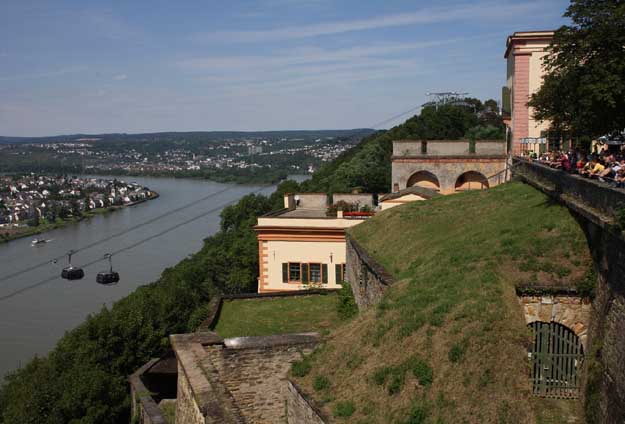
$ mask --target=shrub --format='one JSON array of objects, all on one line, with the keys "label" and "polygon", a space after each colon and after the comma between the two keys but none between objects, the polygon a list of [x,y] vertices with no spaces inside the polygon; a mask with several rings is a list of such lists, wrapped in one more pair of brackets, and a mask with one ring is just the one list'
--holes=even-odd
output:
[{"label": "shrub", "polygon": [[418,379],[420,385],[424,386],[428,386],[432,384],[433,380],[433,371],[430,365],[423,360],[415,358],[412,358],[409,363],[409,366],[413,375]]},{"label": "shrub", "polygon": [[337,307],[338,313],[341,318],[345,320],[349,319],[353,317],[358,313],[358,309],[355,300],[351,287],[347,282],[341,283],[341,288],[338,293],[338,300]]},{"label": "shrub", "polygon": [[451,348],[448,354],[448,357],[451,362],[455,363],[459,362],[463,359],[465,351],[466,351],[466,344],[462,343],[455,343]]},{"label": "shrub", "polygon": [[355,411],[355,407],[352,401],[340,401],[335,405],[333,413],[334,417],[345,418],[352,416]]},{"label": "shrub", "polygon": [[311,367],[310,361],[307,358],[299,361],[295,361],[292,365],[291,370],[293,375],[297,377],[304,377],[310,373]]},{"label": "shrub", "polygon": [[382,367],[377,369],[374,373],[372,377],[372,379],[375,384],[380,386],[385,384],[388,377],[392,371],[392,367]]},{"label": "shrub", "polygon": [[327,377],[321,375],[317,375],[314,380],[313,383],[313,387],[315,391],[321,391],[326,389],[330,387],[330,382]]},{"label": "shrub", "polygon": [[581,280],[577,282],[576,286],[577,290],[581,296],[585,296],[593,298],[594,296],[594,292],[597,279],[597,275],[595,271],[593,266],[591,265],[588,269],[584,276]]},{"label": "shrub", "polygon": [[404,367],[400,367],[392,370],[391,374],[392,378],[388,386],[388,395],[394,395],[400,392],[404,386],[405,380],[405,371]]},{"label": "shrub", "polygon": [[419,403],[414,403],[411,409],[408,418],[402,423],[407,424],[421,424],[425,423],[428,417],[428,413],[425,407]]}]

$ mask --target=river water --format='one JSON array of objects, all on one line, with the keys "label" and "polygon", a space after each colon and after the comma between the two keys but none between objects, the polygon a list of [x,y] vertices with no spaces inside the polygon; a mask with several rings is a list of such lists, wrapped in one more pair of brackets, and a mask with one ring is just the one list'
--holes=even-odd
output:
[{"label": "river water", "polygon": [[62,255],[69,250],[79,248],[136,226],[162,214],[214,193],[212,197],[193,206],[172,214],[168,214],[163,218],[76,254],[72,259],[74,265],[81,265],[102,258],[105,253],[126,247],[212,209],[220,209],[185,225],[113,257],[113,266],[120,274],[121,282],[114,286],[102,286],[95,283],[96,272],[108,268],[107,262],[102,261],[85,268],[86,278],[76,281],[67,281],[59,277],[38,286],[38,283],[59,274],[66,262],[59,262],[59,267],[47,265],[0,282],[0,380],[6,372],[25,364],[33,355],[45,355],[63,334],[83,321],[88,314],[99,311],[104,304],[109,305],[133,291],[137,287],[156,280],[164,269],[175,264],[201,248],[203,239],[217,231],[219,227],[219,216],[221,208],[252,192],[270,194],[276,187],[222,184],[201,180],[141,177],[127,177],[126,181],[134,181],[160,193],[159,198],[48,232],[37,236],[53,241],[35,247],[31,246],[31,238],[23,238],[0,245],[0,279],[5,276]]}]

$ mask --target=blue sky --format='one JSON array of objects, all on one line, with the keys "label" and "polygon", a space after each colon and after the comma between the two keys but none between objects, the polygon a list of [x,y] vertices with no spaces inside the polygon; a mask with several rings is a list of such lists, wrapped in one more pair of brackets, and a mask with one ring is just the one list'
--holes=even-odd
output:
[{"label": "blue sky", "polygon": [[428,91],[465,91],[478,98],[498,98],[505,79],[504,53],[506,36],[515,31],[556,28],[566,22],[561,16],[569,2],[565,0],[385,1],[346,0],[110,1],[55,1],[1,0],[0,5],[0,135],[30,136],[75,133],[211,130],[262,130],[366,127],[424,102]]}]

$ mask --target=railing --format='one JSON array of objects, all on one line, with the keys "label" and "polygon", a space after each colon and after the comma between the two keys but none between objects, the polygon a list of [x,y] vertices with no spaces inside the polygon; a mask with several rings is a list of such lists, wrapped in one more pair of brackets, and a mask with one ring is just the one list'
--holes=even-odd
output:
[{"label": "railing", "polygon": [[570,174],[562,170],[554,169],[548,166],[522,158],[516,157],[513,160],[513,175],[521,178],[527,182],[537,186],[550,194],[568,202],[571,207],[571,201],[579,202],[612,219],[625,212],[625,189],[612,187],[608,184],[600,181]]}]

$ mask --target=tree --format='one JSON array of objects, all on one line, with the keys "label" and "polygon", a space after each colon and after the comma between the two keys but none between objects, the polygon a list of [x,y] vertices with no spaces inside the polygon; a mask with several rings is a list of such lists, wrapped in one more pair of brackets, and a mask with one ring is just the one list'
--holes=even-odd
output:
[{"label": "tree", "polygon": [[574,139],[585,137],[596,137],[625,128],[625,2],[614,0],[573,0],[564,15],[572,20],[572,24],[559,28],[556,32],[544,63],[546,73],[541,89],[532,96],[529,105],[535,109],[535,118],[539,120],[550,120],[553,133],[569,132]]}]

